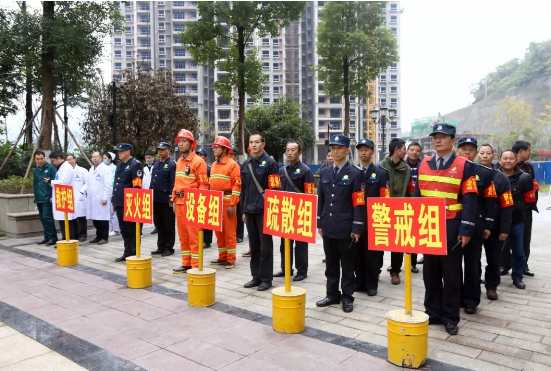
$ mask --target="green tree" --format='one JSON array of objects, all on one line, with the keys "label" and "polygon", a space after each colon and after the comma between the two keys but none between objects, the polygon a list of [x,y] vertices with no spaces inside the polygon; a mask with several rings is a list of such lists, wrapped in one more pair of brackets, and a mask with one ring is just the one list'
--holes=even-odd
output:
[{"label": "green tree", "polygon": [[247,48],[247,43],[255,34],[261,37],[268,35],[277,37],[281,28],[285,27],[291,22],[299,19],[307,2],[247,1],[204,1],[197,4],[200,18],[197,22],[191,23],[181,35],[182,41],[187,47],[195,61],[199,64],[227,72],[223,78],[216,82],[214,88],[223,99],[231,99],[236,86],[239,100],[238,143],[239,153],[243,155],[244,143],[245,95],[247,94],[255,101],[262,93],[262,86],[265,80],[262,71],[262,63],[259,59],[257,50],[253,48]]},{"label": "green tree", "polygon": [[246,128],[249,132],[256,131],[262,132],[265,137],[266,144],[265,149],[267,153],[277,159],[279,159],[285,151],[286,145],[289,141],[297,141],[301,143],[303,152],[315,146],[316,140],[316,136],[309,119],[302,118],[304,113],[304,108],[288,96],[271,105],[258,105],[248,109],[247,114]]},{"label": "green tree", "polygon": [[15,19],[11,13],[0,7],[0,117],[4,117],[17,112],[17,108],[16,99],[21,91],[21,75],[20,71],[21,63],[21,56],[15,29]]},{"label": "green tree", "polygon": [[317,46],[319,57],[319,62],[315,69],[318,73],[319,78],[323,83],[324,90],[330,97],[337,98],[344,96],[345,102],[345,110],[344,135],[349,135],[349,99],[351,95],[362,99],[370,96],[367,85],[369,81],[373,80],[383,71],[399,59],[397,51],[397,43],[390,30],[384,27],[384,19],[382,10],[386,4],[385,2],[337,1],[327,3],[320,13],[322,21],[318,27],[317,33],[318,39]]},{"label": "green tree", "polygon": [[[165,141],[171,143],[179,130],[185,128],[193,132],[196,138],[198,133],[198,120],[190,105],[186,96],[176,95],[175,90],[178,86],[171,72],[161,71],[151,72],[138,70],[134,71],[128,70],[123,71],[123,77],[128,81],[119,86],[117,93],[117,140],[121,142],[132,143],[136,158],[142,159],[146,150],[156,146],[159,141]],[[101,84],[89,93],[90,99],[84,121],[81,125],[85,140],[90,146],[103,150],[112,150],[112,128],[108,123],[108,118],[112,108],[112,85]]]}]

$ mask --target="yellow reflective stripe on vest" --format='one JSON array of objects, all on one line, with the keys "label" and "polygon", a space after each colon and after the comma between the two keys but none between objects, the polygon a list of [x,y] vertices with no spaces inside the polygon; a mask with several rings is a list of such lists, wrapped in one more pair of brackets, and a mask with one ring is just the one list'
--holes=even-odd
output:
[{"label": "yellow reflective stripe on vest", "polygon": [[436,197],[440,197],[457,200],[458,196],[457,194],[445,192],[438,191],[426,190],[420,189],[421,196]]},{"label": "yellow reflective stripe on vest", "polygon": [[446,183],[450,184],[459,185],[461,184],[461,179],[457,179],[449,177],[438,176],[434,175],[429,175],[419,174],[418,176],[418,180],[423,181],[433,181],[442,183]]},{"label": "yellow reflective stripe on vest", "polygon": [[194,174],[190,174],[188,175],[184,173],[186,172],[176,172],[175,176],[183,177],[187,178],[196,179],[196,175]]},{"label": "yellow reflective stripe on vest", "polygon": [[449,205],[449,207],[446,207],[451,211],[459,211],[463,210],[463,205],[461,204],[452,204],[454,205]]},{"label": "yellow reflective stripe on vest", "polygon": [[229,176],[224,175],[220,174],[211,174],[211,177],[210,178],[214,179],[218,179],[231,180],[231,177]]}]

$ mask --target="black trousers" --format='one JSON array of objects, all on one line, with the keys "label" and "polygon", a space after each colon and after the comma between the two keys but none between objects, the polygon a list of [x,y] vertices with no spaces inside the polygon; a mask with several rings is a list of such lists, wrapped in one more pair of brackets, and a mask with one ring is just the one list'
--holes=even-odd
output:
[{"label": "black trousers", "polygon": [[127,257],[130,256],[134,256],[136,253],[136,223],[124,221],[124,209],[122,206],[118,206],[114,209],[116,209],[117,216],[119,223],[120,231],[123,238],[124,244],[124,251],[123,256]]},{"label": "black trousers", "polygon": [[203,232],[203,242],[205,243],[212,244],[213,236],[213,231],[211,230],[204,229]]},{"label": "black trousers", "polygon": [[165,252],[170,252],[174,251],[175,237],[175,214],[172,207],[168,204],[160,203],[154,203],[153,208],[153,213],[154,223],[158,231],[157,250]]},{"label": "black trousers", "polygon": [[392,270],[391,268],[391,273],[400,273],[403,261],[403,253],[395,252],[391,252],[391,264]]},{"label": "black trousers", "polygon": [[440,320],[444,323],[458,324],[460,319],[460,311],[461,297],[460,293],[462,274],[462,250],[460,246],[451,251],[457,241],[447,241],[447,247],[448,255],[443,256],[439,255],[424,255],[423,277],[425,288],[425,298],[424,300],[425,310],[430,319]]},{"label": "black trousers", "polygon": [[[78,224],[76,219],[72,219],[74,220],[69,220],[69,239],[72,240],[78,240]],[[65,221],[63,220],[59,220],[59,225],[61,232],[62,236],[62,240],[66,240],[65,233]]]},{"label": "black trousers", "polygon": [[244,237],[244,223],[242,219],[242,215],[241,204],[239,203],[237,204],[236,213],[237,218],[236,237],[238,239],[243,239]]},{"label": "black trousers", "polygon": [[252,279],[256,281],[269,282],[271,283],[273,279],[273,241],[272,236],[263,233],[263,214],[254,213],[246,213],[246,219],[247,229],[249,237],[249,244],[251,251],[250,267],[251,271]]},{"label": "black trousers", "polygon": [[[355,275],[354,272],[358,248],[357,244],[351,244],[351,239],[336,239],[323,237],[323,244],[326,257],[326,269],[325,273],[327,280],[327,298],[334,300],[339,300],[342,302],[354,302]],[[342,296],[339,290],[339,279],[341,282]],[[342,280],[341,277],[341,266],[342,268]]]},{"label": "black trousers", "polygon": [[87,236],[87,221],[86,217],[79,217],[76,219],[77,221],[78,236],[79,238],[83,237],[86,238]]},{"label": "black trousers", "polygon": [[[291,249],[290,253],[291,263],[291,274],[293,271],[293,255],[295,255],[295,264],[298,274],[307,275],[308,267],[308,243],[299,241],[290,240],[290,245]],[[281,258],[281,269],[284,273],[285,269],[285,239],[281,238],[280,250]]]},{"label": "black trousers", "polygon": [[478,306],[480,302],[481,290],[480,280],[481,274],[481,257],[483,240],[484,224],[484,219],[477,219],[475,225],[475,232],[467,245],[462,249],[464,262],[463,281],[461,288],[461,300],[464,305],[471,305]]},{"label": "black trousers", "polygon": [[528,261],[530,253],[530,249],[532,230],[533,218],[533,214],[532,210],[527,210],[526,212],[524,224],[524,232],[523,243],[524,251],[526,258],[526,263],[528,266]]},{"label": "black trousers", "polygon": [[93,220],[93,224],[96,229],[96,237],[100,240],[108,240],[109,236],[109,220]]},{"label": "black trousers", "polygon": [[499,260],[501,252],[503,245],[503,241],[499,241],[499,230],[492,230],[489,238],[484,241],[484,247],[486,256],[487,264],[485,271],[485,279],[486,283],[485,286],[487,289],[496,290],[500,283],[500,279]]},{"label": "black trousers", "polygon": [[383,251],[368,250],[368,238],[367,231],[364,231],[360,238],[359,242],[356,244],[358,253],[357,258],[355,261],[355,291],[366,291],[372,289],[377,290],[379,278],[381,271],[383,255]]}]

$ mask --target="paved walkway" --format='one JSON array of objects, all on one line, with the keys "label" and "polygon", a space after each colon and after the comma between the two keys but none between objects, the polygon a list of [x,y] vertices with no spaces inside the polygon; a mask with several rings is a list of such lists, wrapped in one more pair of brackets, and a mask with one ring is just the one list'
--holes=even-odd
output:
[{"label": "paved walkway", "polygon": [[84,371],[86,369],[78,365],[36,341],[24,335],[1,322],[0,323],[0,371],[56,371],[60,370],[67,371]]},{"label": "paved walkway", "polygon": [[[348,369],[365,368],[367,362],[377,365],[376,369],[395,368],[379,358],[318,339],[301,335],[281,335],[273,332],[269,326],[208,309],[190,308],[181,300],[145,290],[131,290],[104,278],[5,251],[0,248],[0,301],[32,314],[147,370],[163,370],[178,364],[187,364],[186,369],[256,369],[262,365],[269,370]],[[551,252],[549,248],[551,213],[541,201],[541,214],[535,214],[530,269],[536,273],[536,278],[525,278],[527,290],[517,290],[509,277],[502,277],[498,301],[492,302],[483,297],[478,314],[469,316],[463,313],[458,336],[449,336],[441,326],[429,326],[429,359],[475,370],[551,370]],[[386,347],[386,312],[403,306],[403,284],[392,286],[387,272],[382,273],[378,296],[368,297],[363,293],[357,293],[354,312],[345,315],[340,307],[317,308],[314,303],[326,295],[322,246],[310,245],[309,257],[310,263],[308,278],[297,285],[307,289],[306,326],[342,337]],[[216,302],[272,317],[271,293],[242,288],[250,278],[248,259],[240,256],[248,245],[239,244],[236,268],[232,270],[217,269]],[[112,261],[122,253],[122,238],[116,237],[103,247],[80,243],[80,266],[90,267],[122,276],[126,275],[126,265]],[[186,275],[172,275],[172,269],[180,265],[180,257],[153,258],[153,284],[179,292],[186,292]],[[36,240],[15,240],[3,239],[0,244],[54,258],[57,252],[50,247],[28,244]],[[424,289],[421,274],[414,275],[413,286],[414,309],[423,310]],[[144,228],[142,252],[156,250],[156,235],[149,235],[150,229]],[[213,248],[205,250],[205,263],[217,257],[215,242]],[[276,244],[274,270],[279,270],[279,239]],[[274,279],[274,285],[283,285],[283,278]],[[385,254],[385,267],[389,265],[389,254]]]}]

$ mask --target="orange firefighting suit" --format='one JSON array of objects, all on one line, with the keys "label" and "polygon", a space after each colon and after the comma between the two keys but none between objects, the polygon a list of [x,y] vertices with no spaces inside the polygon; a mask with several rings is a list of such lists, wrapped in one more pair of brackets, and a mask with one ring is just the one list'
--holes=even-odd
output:
[{"label": "orange firefighting suit", "polygon": [[186,209],[184,192],[186,188],[193,188],[208,189],[208,184],[207,167],[206,162],[196,155],[195,151],[191,151],[187,157],[188,158],[180,157],[176,164],[176,172],[173,192],[172,193],[172,200],[176,205],[176,215],[178,232],[182,254],[182,266],[198,268],[198,238],[199,228],[189,226],[184,224]]},{"label": "orange firefighting suit", "polygon": [[228,217],[228,208],[231,206],[237,206],[240,197],[241,185],[240,166],[234,161],[227,156],[220,161],[216,161],[212,164],[210,180],[210,190],[224,191],[223,202],[223,220],[221,232],[215,232],[217,241],[219,256],[219,260],[235,263],[236,259],[236,235],[237,217],[236,213],[233,217]]}]

